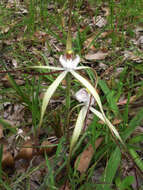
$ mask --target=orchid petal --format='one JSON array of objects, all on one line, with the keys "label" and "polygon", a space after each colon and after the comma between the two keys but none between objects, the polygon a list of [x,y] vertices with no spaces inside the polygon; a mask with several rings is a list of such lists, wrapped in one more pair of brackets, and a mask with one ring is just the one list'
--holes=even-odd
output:
[{"label": "orchid petal", "polygon": [[61,55],[59,59],[60,62],[63,67],[66,67],[67,64],[67,60],[63,58],[65,57],[62,55]]},{"label": "orchid petal", "polygon": [[86,66],[78,66],[75,70],[88,69],[92,69],[90,67]]},{"label": "orchid petal", "polygon": [[77,54],[75,59],[69,58],[71,59],[67,59],[66,56],[61,55],[59,60],[64,69],[70,71],[68,70],[76,69],[78,64],[79,64],[80,60],[80,58]]},{"label": "orchid petal", "polygon": [[73,62],[75,66],[76,68],[78,64],[79,64],[80,60],[80,59],[79,55],[76,55],[76,57],[73,61]]},{"label": "orchid petal", "polygon": [[80,134],[83,127],[86,116],[88,110],[88,106],[83,106],[78,115],[78,118],[77,118],[75,126],[71,140],[70,147],[70,152],[71,152],[74,146],[78,139]]},{"label": "orchid petal", "polygon": [[41,113],[40,123],[39,126],[41,126],[43,119],[43,118],[45,111],[50,99],[54,93],[61,82],[65,77],[67,73],[67,71],[65,71],[61,73],[55,80],[48,88],[44,96],[42,104]]},{"label": "orchid petal", "polygon": [[75,98],[80,102],[84,102],[85,105],[89,105],[90,102],[90,106],[94,104],[95,102],[95,100],[93,96],[91,98],[91,96],[87,91],[85,88],[81,88],[80,90],[75,93]]},{"label": "orchid petal", "polygon": [[60,67],[46,66],[32,66],[27,68],[35,68],[39,69],[37,68],[42,69],[46,69],[59,70],[64,70],[64,68]]}]

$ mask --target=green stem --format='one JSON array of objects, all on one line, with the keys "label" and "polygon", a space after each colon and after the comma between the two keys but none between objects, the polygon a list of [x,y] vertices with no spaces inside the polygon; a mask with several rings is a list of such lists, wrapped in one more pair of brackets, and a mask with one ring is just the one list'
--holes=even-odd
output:
[{"label": "green stem", "polygon": [[[69,114],[70,110],[71,98],[70,94],[71,84],[71,75],[69,72],[66,77],[66,117],[65,126],[64,133],[66,130],[67,143],[69,143]],[[72,53],[73,55],[72,48],[72,37],[71,33],[72,17],[72,12],[73,8],[74,0],[69,0],[69,17],[68,32],[67,39],[66,48],[66,52],[67,60],[69,55],[71,60],[72,57]],[[70,163],[71,151],[70,154],[68,158],[67,167],[67,174],[69,173],[69,169]]]},{"label": "green stem", "polygon": [[68,132],[67,133],[67,142],[68,144],[69,134],[69,118],[70,106],[71,98],[70,94],[71,84],[71,76],[69,72],[66,77],[66,83],[67,87],[66,88],[66,118],[64,131]]},{"label": "green stem", "polygon": [[[69,72],[66,77],[66,87],[67,85],[66,90],[66,118],[64,132],[67,132],[67,142],[68,144],[69,134],[69,119],[70,105],[70,101],[71,97],[70,97],[71,81],[71,76]],[[66,48],[66,55],[68,60],[68,56],[71,56],[72,54],[72,44],[71,31],[72,17],[73,1],[74,0],[69,0],[69,16],[68,31],[67,39]]]}]

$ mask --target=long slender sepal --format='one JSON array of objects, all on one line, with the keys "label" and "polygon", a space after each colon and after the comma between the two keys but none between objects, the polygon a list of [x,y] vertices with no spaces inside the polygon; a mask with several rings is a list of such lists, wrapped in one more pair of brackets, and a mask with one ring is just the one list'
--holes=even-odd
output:
[{"label": "long slender sepal", "polygon": [[61,82],[65,77],[67,73],[67,71],[63,71],[56,79],[49,87],[46,92],[43,99],[41,111],[41,116],[39,126],[40,129],[43,119],[43,118],[45,111],[50,99],[54,93]]},{"label": "long slender sepal", "polygon": [[35,68],[40,69],[45,69],[58,70],[66,70],[62,67],[58,67],[48,66],[30,66],[32,67],[26,67],[29,68],[37,69]]},{"label": "long slender sepal", "polygon": [[78,139],[84,124],[85,118],[88,110],[88,106],[83,106],[78,115],[78,118],[77,118],[75,126],[71,140],[70,147],[70,153],[72,151],[74,146],[76,143]]},{"label": "long slender sepal", "polygon": [[116,129],[108,119],[106,117],[106,121],[105,119],[101,113],[92,107],[89,108],[92,113],[93,113],[98,117],[106,124],[107,124],[109,128],[111,131],[112,132],[113,132],[115,136],[119,139],[122,144],[124,144],[117,130]]},{"label": "long slender sepal", "polygon": [[90,67],[86,66],[79,66],[75,69],[77,70],[86,69],[92,69]]}]

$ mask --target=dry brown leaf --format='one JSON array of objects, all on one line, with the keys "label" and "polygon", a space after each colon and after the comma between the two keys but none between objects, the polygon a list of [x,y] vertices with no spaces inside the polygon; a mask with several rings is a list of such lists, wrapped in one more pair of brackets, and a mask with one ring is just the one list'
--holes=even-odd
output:
[{"label": "dry brown leaf", "polygon": [[1,124],[0,125],[0,139],[4,136],[3,133],[3,128]]},{"label": "dry brown leaf", "polygon": [[10,27],[9,26],[5,26],[1,28],[1,32],[0,33],[3,34],[7,33],[9,31]]},{"label": "dry brown leaf", "polygon": [[121,123],[123,121],[121,119],[115,118],[112,123],[113,125],[117,125]]},{"label": "dry brown leaf", "polygon": [[11,153],[7,151],[5,151],[4,153],[3,151],[2,160],[2,166],[3,168],[8,167],[13,167],[14,165],[14,159]]},{"label": "dry brown leaf", "polygon": [[66,86],[67,83],[66,80],[62,80],[62,85],[65,86]]},{"label": "dry brown leaf", "polygon": [[[4,87],[11,87],[12,86],[8,75],[6,74],[2,79],[2,80]],[[25,84],[25,81],[20,79],[15,79],[15,81],[17,85],[21,85]]]},{"label": "dry brown leaf", "polygon": [[107,30],[109,31],[106,31],[102,33],[101,32],[100,38],[104,38],[109,36],[113,31],[111,30]]},{"label": "dry brown leaf", "polygon": [[1,139],[0,144],[3,145],[3,149],[2,160],[2,166],[3,168],[8,167],[13,167],[14,165],[14,159],[11,153],[8,149],[8,143],[5,139]]},{"label": "dry brown leaf", "polygon": [[33,149],[32,142],[33,141],[29,140],[27,142],[26,141],[18,154],[15,159],[18,160],[20,159],[31,160],[33,156]]},{"label": "dry brown leaf", "polygon": [[139,48],[143,49],[143,36],[140,36],[137,42],[137,44],[141,47]]},{"label": "dry brown leaf", "polygon": [[[119,105],[123,105],[127,104],[128,100],[129,99],[123,99],[119,100],[120,101],[116,104]],[[135,95],[131,97],[129,101],[129,103],[133,103],[137,98],[137,96]]]},{"label": "dry brown leaf", "polygon": [[102,7],[101,9],[105,12],[104,15],[105,16],[109,16],[110,15],[110,11],[109,7]]},{"label": "dry brown leaf", "polygon": [[[95,40],[96,35],[92,35],[91,37],[87,39],[84,43],[85,48],[88,48],[91,43]],[[96,50],[96,49],[93,44],[92,46],[91,44],[90,49],[95,50]]]},{"label": "dry brown leaf", "polygon": [[143,127],[142,126],[138,126],[134,131],[132,134],[133,136],[141,134],[143,134]]},{"label": "dry brown leaf", "polygon": [[51,143],[47,140],[45,141],[43,141],[41,145],[40,152],[40,154],[44,154],[45,151],[47,154],[49,154],[53,151],[54,147],[53,145],[52,147],[52,143]]},{"label": "dry brown leaf", "polygon": [[[89,166],[89,165],[94,153],[94,149],[92,145],[89,145],[77,158],[75,162],[74,167],[75,168],[79,171],[81,172],[79,173],[84,173],[87,169]],[[102,137],[101,137],[97,139],[95,143],[95,148],[97,149],[100,145],[103,139]]]},{"label": "dry brown leaf", "polygon": [[[115,118],[112,123],[113,125],[117,125],[121,123],[123,121],[121,119]],[[99,120],[98,123],[101,124],[106,124],[101,120]]]},{"label": "dry brown leaf", "polygon": [[131,60],[135,61],[139,63],[141,63],[143,58],[142,56],[142,52],[140,50],[141,54],[137,55],[136,56],[135,52],[130,51],[126,50],[124,52],[124,60]]},{"label": "dry brown leaf", "polygon": [[87,54],[85,57],[85,59],[93,61],[91,60],[104,60],[108,54],[109,53],[105,53],[101,51],[96,52],[98,53],[91,54]]}]

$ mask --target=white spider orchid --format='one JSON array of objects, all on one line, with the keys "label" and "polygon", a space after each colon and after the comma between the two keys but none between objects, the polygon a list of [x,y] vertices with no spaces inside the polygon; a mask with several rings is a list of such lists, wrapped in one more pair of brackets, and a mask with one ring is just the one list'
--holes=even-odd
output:
[{"label": "white spider orchid", "polygon": [[[98,111],[94,108],[91,106],[95,104],[95,99],[92,97],[91,96],[85,88],[83,88],[76,92],[75,97],[79,102],[83,102],[83,106],[79,113],[76,123],[71,140],[70,149],[71,152],[73,148],[78,139],[84,125],[84,123],[88,109],[100,119],[108,126],[112,133],[113,134],[119,139],[122,144],[124,144],[117,130],[116,129],[106,117],[107,116],[103,115],[104,114]],[[91,101],[90,99],[91,97]]]},{"label": "white spider orchid", "polygon": [[[44,96],[41,109],[41,116],[40,120],[39,127],[41,127],[43,119],[44,113],[45,115],[46,108],[52,96],[62,81],[66,76],[69,72],[84,86],[93,97],[98,105],[101,112],[98,111],[91,107],[90,108],[91,111],[95,114],[108,125],[112,132],[116,135],[118,139],[122,142],[122,141],[118,133],[114,127],[112,125],[108,119],[107,119],[103,110],[101,101],[99,96],[96,90],[91,84],[91,83],[75,71],[77,70],[86,69],[91,67],[79,66],[78,65],[80,61],[80,58],[77,54],[75,58],[72,58],[71,54],[69,57],[65,55],[61,55],[59,60],[61,64],[63,67],[43,66],[34,66],[31,68],[35,68],[48,69],[57,70],[62,71],[62,72],[48,88]],[[78,129],[78,133],[76,130],[76,134],[73,134],[73,136],[76,136],[77,140],[82,128],[83,127],[81,127],[84,122],[88,108],[87,104],[85,104],[81,110],[78,117],[75,128]],[[89,103],[89,100],[85,102]],[[90,96],[91,95],[88,95],[88,99]]]},{"label": "white spider orchid", "polygon": [[69,71],[75,78],[81,82],[83,86],[85,86],[94,97],[99,104],[99,107],[102,108],[101,102],[98,94],[93,86],[83,77],[76,72],[74,71],[89,68],[89,67],[82,66],[78,66],[78,65],[80,61],[80,58],[77,54],[76,57],[74,59],[70,57],[71,58],[67,58],[67,56],[63,55],[61,55],[59,60],[60,62],[63,67],[44,66],[34,66],[30,68],[34,68],[47,69],[63,71],[55,80],[48,88],[46,92],[45,93],[42,104],[41,113],[41,117],[40,121],[39,126],[41,126],[43,119],[43,118],[45,111],[50,99],[59,85],[66,76]]},{"label": "white spider orchid", "polygon": [[[85,88],[84,88],[80,89],[80,90],[76,92],[75,97],[79,102],[82,102],[86,105],[90,105],[88,104],[93,105],[95,103],[95,99],[92,97],[91,96],[87,91]],[[91,101],[90,99],[91,97]]]},{"label": "white spider orchid", "polygon": [[27,136],[24,135],[24,131],[21,129],[17,129],[17,133],[15,137],[17,137],[15,139],[17,140],[19,138],[24,139],[26,141],[30,139],[30,138],[31,137]]}]

